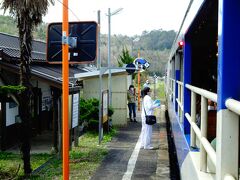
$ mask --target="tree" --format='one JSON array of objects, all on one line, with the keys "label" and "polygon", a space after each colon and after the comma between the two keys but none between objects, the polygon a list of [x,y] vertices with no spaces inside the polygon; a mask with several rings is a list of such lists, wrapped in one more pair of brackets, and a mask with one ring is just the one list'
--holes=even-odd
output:
[{"label": "tree", "polygon": [[123,48],[122,53],[123,54],[119,56],[120,60],[118,60],[118,66],[121,67],[124,65],[122,64],[128,64],[133,63],[134,59],[134,58],[129,55],[129,52],[127,48]]},{"label": "tree", "polygon": [[16,20],[18,29],[20,46],[20,75],[19,84],[27,88],[16,97],[19,103],[19,111],[20,117],[22,121],[21,126],[21,135],[20,140],[21,142],[20,149],[22,153],[22,157],[24,164],[24,171],[25,175],[31,174],[30,153],[31,146],[30,142],[31,132],[30,118],[31,120],[30,109],[30,100],[32,96],[32,86],[30,82],[31,75],[30,64],[32,59],[31,54],[32,49],[33,29],[42,22],[42,16],[46,14],[49,5],[54,3],[54,0],[2,0],[2,7],[4,11],[9,10],[9,12]]}]

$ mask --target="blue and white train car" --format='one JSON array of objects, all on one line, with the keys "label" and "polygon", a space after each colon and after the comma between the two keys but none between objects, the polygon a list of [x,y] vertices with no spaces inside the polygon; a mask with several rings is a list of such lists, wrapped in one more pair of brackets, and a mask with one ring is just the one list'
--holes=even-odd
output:
[{"label": "blue and white train car", "polygon": [[182,180],[209,179],[215,179],[219,180],[228,179],[239,179],[239,126],[240,104],[240,0],[190,0],[189,4],[179,31],[172,47],[171,54],[167,65],[166,88],[167,101],[172,133],[174,140]]}]

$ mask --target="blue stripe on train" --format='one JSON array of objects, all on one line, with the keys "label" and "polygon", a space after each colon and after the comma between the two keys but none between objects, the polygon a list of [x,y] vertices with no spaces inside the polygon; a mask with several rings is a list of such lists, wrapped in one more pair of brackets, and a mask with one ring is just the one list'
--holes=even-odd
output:
[{"label": "blue stripe on train", "polygon": [[239,34],[240,30],[240,0],[227,1],[229,0],[220,0],[219,3],[220,5],[219,16],[218,41],[219,41],[218,46],[219,57],[218,62],[218,110],[226,109],[225,103],[226,99],[230,97],[240,101],[240,73],[239,69],[240,65],[240,52],[239,54],[240,44],[239,46],[240,38]]},{"label": "blue stripe on train", "polygon": [[174,141],[177,153],[178,162],[180,167],[182,166],[182,164],[190,150],[189,147],[189,145],[184,134],[184,132],[181,124],[180,123],[179,119],[176,113],[175,114],[174,105],[172,102],[168,102],[168,110],[171,124],[172,132],[172,133],[174,137]]},{"label": "blue stripe on train", "polygon": [[187,134],[191,133],[190,132],[190,125],[186,117],[185,118],[185,113],[189,113],[190,115],[191,103],[191,96],[190,89],[189,91],[186,87],[186,84],[191,84],[191,70],[192,72],[191,66],[192,62],[191,64],[192,59],[191,54],[191,45],[187,37],[185,37],[184,55],[184,83],[183,81],[184,87],[184,106],[183,104],[184,110],[183,109],[184,119],[184,132]]}]

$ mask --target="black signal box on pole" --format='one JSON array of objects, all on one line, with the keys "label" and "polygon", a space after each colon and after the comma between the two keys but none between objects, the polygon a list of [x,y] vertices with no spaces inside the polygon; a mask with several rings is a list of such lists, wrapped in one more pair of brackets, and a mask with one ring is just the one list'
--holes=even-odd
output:
[{"label": "black signal box on pole", "polygon": [[98,29],[98,25],[96,22],[92,21],[86,21],[84,22],[69,22],[69,36],[67,39],[63,39],[62,34],[62,23],[52,23],[48,25],[47,36],[47,61],[50,63],[61,64],[62,62],[62,44],[64,40],[65,42],[63,43],[68,43],[69,45],[69,63],[72,64],[85,64],[90,63],[96,60],[97,54],[97,43]]}]

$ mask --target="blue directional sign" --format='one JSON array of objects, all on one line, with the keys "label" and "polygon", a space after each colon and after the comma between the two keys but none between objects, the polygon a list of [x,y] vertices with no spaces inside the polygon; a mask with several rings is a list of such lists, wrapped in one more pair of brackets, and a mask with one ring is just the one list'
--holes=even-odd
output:
[{"label": "blue directional sign", "polygon": [[136,66],[137,67],[140,69],[145,69],[149,67],[150,65],[148,61],[146,59],[142,58],[136,58],[134,61],[134,63]]},{"label": "blue directional sign", "polygon": [[[68,37],[67,42],[69,45],[69,63],[89,63],[94,62],[97,56],[97,34],[98,27],[97,23],[93,21],[88,21],[90,22],[69,22],[69,39]],[[48,25],[47,40],[47,61],[50,63],[62,63],[62,23],[52,23]]]},{"label": "blue directional sign", "polygon": [[137,58],[134,60],[134,64],[139,63],[137,64],[142,64],[142,65],[148,62],[147,61],[147,60],[143,58]]}]

